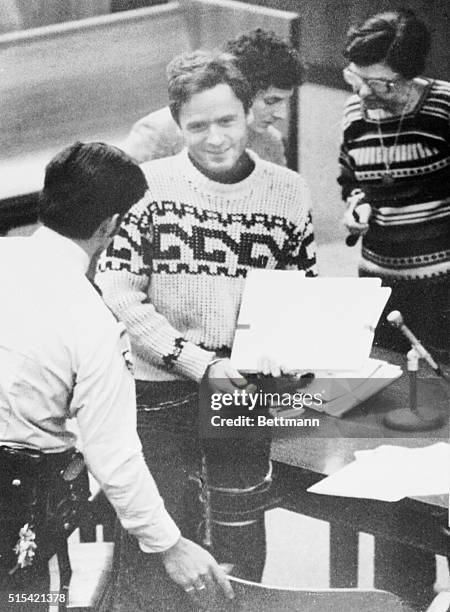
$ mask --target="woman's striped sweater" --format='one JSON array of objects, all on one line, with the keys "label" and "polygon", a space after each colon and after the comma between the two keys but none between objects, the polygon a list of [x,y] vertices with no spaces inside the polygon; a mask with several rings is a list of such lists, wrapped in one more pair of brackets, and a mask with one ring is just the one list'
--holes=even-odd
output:
[{"label": "woman's striped sweater", "polygon": [[[340,156],[341,173],[339,179],[344,200],[356,186],[365,192],[367,201],[372,205],[372,216],[368,233],[363,237],[361,271],[389,278],[429,278],[450,274],[449,222],[450,218],[450,83],[436,80],[427,82],[421,98],[413,112],[404,115],[399,134],[400,117],[388,117],[377,120],[368,118],[363,112],[359,98],[355,95],[350,98],[345,109],[343,141]],[[379,134],[380,129],[385,150],[384,154],[390,162],[394,181],[387,186],[382,180],[386,170]]]},{"label": "woman's striped sweater", "polygon": [[168,380],[187,377],[199,381],[214,354],[231,348],[246,275],[253,268],[305,270],[306,275],[315,276],[315,249],[308,188],[297,173],[260,159],[255,153],[249,152],[256,166],[248,177],[238,183],[224,184],[210,180],[195,168],[184,149],[179,155],[146,163],[142,166],[149,185],[148,193],[126,216],[116,237],[101,261],[96,280],[108,305],[125,324],[130,334],[136,365],[136,378],[143,380]]}]

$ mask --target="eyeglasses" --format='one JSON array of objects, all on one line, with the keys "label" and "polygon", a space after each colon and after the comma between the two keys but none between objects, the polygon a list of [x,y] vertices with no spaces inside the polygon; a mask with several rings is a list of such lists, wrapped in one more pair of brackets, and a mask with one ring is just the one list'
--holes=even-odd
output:
[{"label": "eyeglasses", "polygon": [[346,67],[343,71],[344,80],[352,87],[355,92],[358,92],[363,84],[367,85],[374,93],[381,95],[392,93],[396,85],[401,79],[365,78],[352,71],[350,68]]}]

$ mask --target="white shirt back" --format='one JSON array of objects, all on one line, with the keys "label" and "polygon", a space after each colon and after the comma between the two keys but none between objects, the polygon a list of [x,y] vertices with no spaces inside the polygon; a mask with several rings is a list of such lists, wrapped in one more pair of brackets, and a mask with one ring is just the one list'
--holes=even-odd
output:
[{"label": "white shirt back", "polygon": [[74,242],[46,228],[40,228],[33,236],[24,238],[0,238],[0,445],[37,448],[46,452],[61,452],[74,445],[76,436],[66,429],[67,418],[76,417],[84,456],[88,467],[114,506],[124,527],[136,536],[142,549],[148,552],[157,552],[173,545],[179,537],[179,531],[165,510],[161,497],[143,459],[140,442],[136,430],[136,406],[134,380],[129,368],[130,360],[129,341],[123,324],[117,322],[85,275],[89,262],[89,256]]}]

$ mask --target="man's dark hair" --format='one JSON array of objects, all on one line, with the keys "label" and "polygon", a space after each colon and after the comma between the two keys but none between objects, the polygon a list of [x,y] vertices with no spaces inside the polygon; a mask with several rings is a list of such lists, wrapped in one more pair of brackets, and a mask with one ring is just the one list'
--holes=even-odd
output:
[{"label": "man's dark hair", "polygon": [[123,216],[131,206],[142,198],[147,188],[146,180],[142,171],[132,159],[118,148],[99,142],[86,143],[76,142],[56,155],[46,166],[44,185],[39,202],[39,219],[44,225],[69,238],[82,239],[89,239],[101,223],[108,218],[116,214]]},{"label": "man's dark hair", "polygon": [[249,110],[252,102],[252,98],[248,83],[236,66],[233,57],[228,54],[215,51],[206,51],[200,50],[178,56],[171,61],[167,67],[169,106],[174,120],[179,124],[179,114],[182,105],[190,100],[193,95],[212,88],[221,84],[227,84],[242,103],[246,114]]},{"label": "man's dark hair", "polygon": [[359,27],[351,28],[348,33],[344,56],[356,65],[365,66],[383,62],[406,79],[412,79],[424,71],[426,57],[430,48],[430,34],[425,24],[410,9],[380,13],[370,18]]},{"label": "man's dark hair", "polygon": [[290,89],[301,84],[303,75],[303,68],[299,53],[292,47],[273,32],[259,28],[241,35],[225,44],[225,51],[235,56],[238,68],[249,82],[253,97],[259,92],[267,89],[272,86],[281,89]]}]

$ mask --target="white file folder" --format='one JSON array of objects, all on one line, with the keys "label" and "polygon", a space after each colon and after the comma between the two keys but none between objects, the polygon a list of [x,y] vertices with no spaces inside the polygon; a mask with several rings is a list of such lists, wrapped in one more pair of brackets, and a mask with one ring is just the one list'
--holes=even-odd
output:
[{"label": "white file folder", "polygon": [[368,358],[372,346],[374,329],[390,294],[390,288],[382,288],[380,278],[306,278],[301,271],[253,270],[247,277],[234,340],[231,358],[233,366],[243,372],[255,372],[260,357],[268,357],[292,369],[322,371],[359,370]]}]

